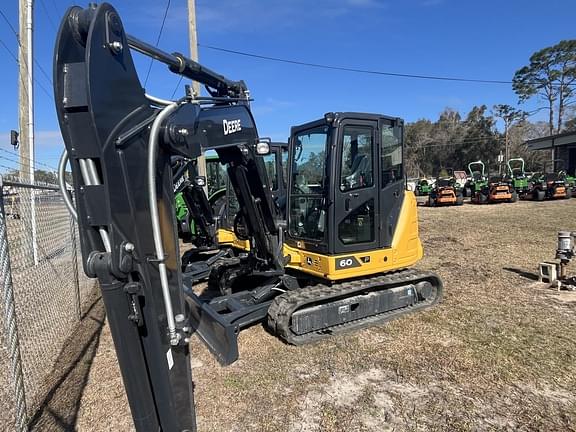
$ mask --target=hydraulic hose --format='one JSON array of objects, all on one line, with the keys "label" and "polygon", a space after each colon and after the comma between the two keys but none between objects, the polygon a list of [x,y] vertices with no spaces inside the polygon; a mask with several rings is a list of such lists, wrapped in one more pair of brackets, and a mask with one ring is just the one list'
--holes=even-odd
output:
[{"label": "hydraulic hose", "polygon": [[[78,221],[78,215],[70,196],[66,187],[65,174],[65,170],[68,160],[68,154],[66,149],[64,149],[61,155],[58,168],[58,179],[60,191],[68,211],[76,222]],[[80,159],[79,162],[83,179],[86,185],[99,185],[100,183],[94,161],[90,159]],[[104,227],[99,227],[98,229],[105,249],[107,252],[111,252],[111,245],[108,233]]]},{"label": "hydraulic hose", "polygon": [[71,198],[66,187],[65,174],[65,170],[68,160],[68,155],[67,150],[68,149],[64,148],[59,161],[58,172],[58,179],[60,191],[62,196],[63,196],[64,202],[69,212],[73,218],[77,222],[78,220],[78,215]]},{"label": "hydraulic hose", "polygon": [[176,102],[173,101],[160,98],[147,94],[145,94],[145,97],[150,101],[158,105],[163,106],[167,106],[172,104]]},{"label": "hydraulic hose", "polygon": [[178,108],[178,103],[172,103],[162,109],[153,122],[149,136],[147,173],[148,177],[148,192],[150,212],[156,256],[158,262],[158,266],[168,326],[170,341],[171,345],[177,345],[179,341],[179,335],[176,331],[175,320],[173,312],[171,299],[168,282],[163,245],[162,241],[158,208],[156,185],[156,161],[158,150],[158,138],[161,126],[165,119]]},{"label": "hydraulic hose", "polygon": [[[79,159],[79,163],[84,183],[89,186],[94,186],[102,184],[99,179],[95,165],[93,159]],[[106,228],[101,226],[98,229],[101,238],[106,252],[111,252],[111,244],[109,236]]]}]

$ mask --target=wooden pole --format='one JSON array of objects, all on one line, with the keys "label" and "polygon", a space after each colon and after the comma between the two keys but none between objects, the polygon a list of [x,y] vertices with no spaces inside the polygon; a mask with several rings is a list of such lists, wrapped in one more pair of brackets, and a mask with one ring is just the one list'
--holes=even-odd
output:
[{"label": "wooden pole", "polygon": [[[196,13],[195,0],[188,0],[188,14],[189,34],[190,56],[191,59],[198,62],[197,28],[196,27]],[[206,162],[203,154],[197,158],[197,167],[198,175],[201,176],[207,177],[206,166]],[[192,81],[192,88],[195,96],[200,96],[200,84],[196,81]],[[209,192],[207,187],[208,181],[206,181],[206,185],[204,188],[205,194]]]},{"label": "wooden pole", "polygon": [[[34,184],[35,180],[34,114],[33,59],[33,0],[19,0],[19,113],[20,143],[20,170],[19,175],[22,182]],[[21,216],[26,226],[30,226],[30,231],[26,237],[29,241],[28,246],[35,266],[38,262],[36,219],[35,190],[26,188],[21,191],[21,200],[30,203],[29,212],[25,212]]]},{"label": "wooden pole", "polygon": [[33,32],[32,28],[33,0],[19,0],[19,40],[20,44],[19,57],[19,118],[20,140],[20,176],[22,180],[29,182],[34,182],[34,144],[33,85],[33,55],[32,38]]}]

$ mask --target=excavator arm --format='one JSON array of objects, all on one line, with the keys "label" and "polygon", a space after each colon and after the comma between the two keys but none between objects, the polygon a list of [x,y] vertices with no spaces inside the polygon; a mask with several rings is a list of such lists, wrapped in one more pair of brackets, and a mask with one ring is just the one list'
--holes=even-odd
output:
[{"label": "excavator arm", "polygon": [[[202,148],[215,148],[228,170],[242,208],[247,230],[254,243],[254,257],[262,271],[280,271],[277,217],[262,162],[257,159],[258,136],[248,103],[248,92],[243,81],[231,81],[180,54],[168,54],[126,34],[119,16],[111,5],[104,3],[86,8],[71,7],[62,21],[57,38],[54,61],[54,88],[56,109],[66,149],[62,165],[69,159],[74,180],[75,208],[67,201],[78,221],[84,270],[87,275],[98,278],[135,427],[142,431],[196,431],[188,341],[193,331],[209,333],[215,328],[205,319],[215,311],[199,299],[183,277],[176,229],[171,158],[176,154],[190,159],[199,156]],[[205,84],[212,97],[199,99],[191,95],[176,102],[166,101],[146,95],[138,78],[129,47],[166,64],[171,71]],[[237,356],[235,344],[235,327],[255,319],[235,301],[235,318],[229,318],[227,327],[217,323],[228,337],[214,336],[220,349],[229,351],[222,358],[231,363]],[[252,299],[241,304],[256,308]]]}]

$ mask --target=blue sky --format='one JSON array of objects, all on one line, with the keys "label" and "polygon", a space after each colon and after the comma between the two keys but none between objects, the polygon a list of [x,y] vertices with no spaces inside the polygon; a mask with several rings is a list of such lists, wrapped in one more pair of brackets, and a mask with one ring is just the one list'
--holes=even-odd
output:
[{"label": "blue sky", "polygon": [[[197,0],[197,22],[199,43],[228,49],[313,63],[392,72],[500,80],[510,80],[516,70],[526,64],[530,55],[536,50],[576,36],[573,27],[576,5],[574,0],[522,1],[408,0]],[[290,126],[318,118],[328,111],[366,111],[398,116],[410,121],[425,118],[435,119],[446,106],[466,113],[473,105],[503,103],[516,104],[517,99],[510,85],[472,84],[387,77],[326,70],[266,61],[219,52],[200,47],[200,62],[232,79],[242,79],[246,81],[255,100],[252,106],[260,134],[280,141],[288,136]],[[62,146],[52,99],[36,84],[35,89],[36,159],[55,168]],[[119,0],[112,3],[118,9],[128,33],[155,44],[166,4],[164,0]],[[57,26],[67,7],[74,3],[67,0],[35,0],[35,59],[51,75],[52,53]],[[17,65],[4,48],[0,46],[3,61],[0,70],[0,91],[3,101],[0,107],[0,149],[9,149],[8,130],[18,128]],[[172,0],[165,28],[158,46],[167,51],[188,52],[187,14],[185,0]],[[161,97],[170,97],[178,81],[162,64],[154,63],[146,91]],[[0,18],[0,38],[15,54],[18,47],[14,36],[5,21]],[[0,8],[16,28],[17,22],[17,0],[2,0]],[[150,61],[137,55],[136,62],[143,82]],[[51,86],[40,70],[36,69],[35,78],[51,93]],[[528,110],[538,106],[535,100],[522,107]],[[15,165],[0,157],[0,165]],[[2,151],[0,156],[16,159]]]}]

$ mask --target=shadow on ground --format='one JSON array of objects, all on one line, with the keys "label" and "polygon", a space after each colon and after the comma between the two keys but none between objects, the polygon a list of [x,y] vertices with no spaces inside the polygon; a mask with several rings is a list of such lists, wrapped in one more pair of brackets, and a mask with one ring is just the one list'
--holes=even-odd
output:
[{"label": "shadow on ground", "polygon": [[529,272],[520,268],[514,267],[503,267],[503,270],[518,274],[519,275],[525,278],[530,280],[537,281],[539,280],[539,275],[535,273]]},{"label": "shadow on ground", "polygon": [[46,395],[43,400],[37,402],[35,406],[31,407],[34,413],[29,423],[29,431],[74,431],[83,392],[86,385],[93,360],[98,348],[101,331],[104,323],[105,313],[102,299],[95,292],[93,298],[90,299],[89,306],[75,330],[67,340],[56,362],[52,371],[47,377],[44,383],[44,389],[39,393]]}]

